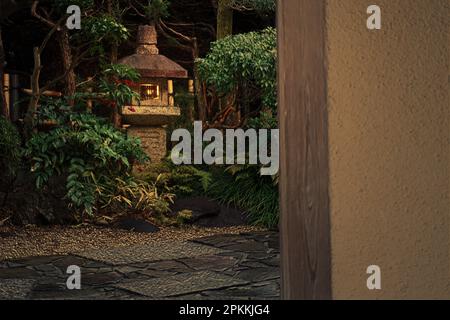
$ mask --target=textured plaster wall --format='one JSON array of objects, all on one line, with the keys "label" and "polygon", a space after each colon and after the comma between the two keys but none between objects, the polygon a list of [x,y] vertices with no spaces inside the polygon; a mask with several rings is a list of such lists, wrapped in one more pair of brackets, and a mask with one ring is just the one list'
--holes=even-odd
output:
[{"label": "textured plaster wall", "polygon": [[[332,275],[333,297],[337,299],[350,298],[450,298],[449,281],[449,221],[450,217],[449,190],[449,76],[448,39],[449,0],[327,0],[327,53],[329,114],[330,178],[331,231],[332,235]],[[382,8],[382,31],[369,31],[366,27],[366,8],[373,3]],[[366,268],[373,264],[381,266],[382,291],[369,291],[366,286]]]}]

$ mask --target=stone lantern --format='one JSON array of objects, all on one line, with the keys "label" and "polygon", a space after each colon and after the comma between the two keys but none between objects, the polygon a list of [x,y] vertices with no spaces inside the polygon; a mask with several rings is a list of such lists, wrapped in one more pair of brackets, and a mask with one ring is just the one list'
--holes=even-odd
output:
[{"label": "stone lantern", "polygon": [[180,114],[180,108],[174,105],[174,97],[173,78],[188,78],[187,70],[163,55],[160,55],[157,46],[157,34],[154,26],[145,25],[138,28],[137,45],[136,53],[119,60],[119,63],[135,68],[140,73],[141,77],[140,82],[132,85],[132,89],[140,95],[140,101],[132,101],[131,106],[125,106],[122,111],[122,122],[127,126],[127,134],[140,138],[142,143],[143,148],[150,158],[152,162],[159,162],[166,156],[166,125],[175,120]]}]

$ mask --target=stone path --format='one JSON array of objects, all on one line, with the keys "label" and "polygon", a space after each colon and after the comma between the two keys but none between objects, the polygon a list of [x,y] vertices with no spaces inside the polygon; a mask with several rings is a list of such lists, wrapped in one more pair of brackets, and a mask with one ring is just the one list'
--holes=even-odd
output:
[{"label": "stone path", "polygon": [[[279,299],[279,251],[278,234],[271,232],[258,232],[238,235],[219,235],[201,238],[193,241],[162,243],[158,245],[142,245],[116,249],[82,251],[62,256],[31,257],[13,261],[0,261],[0,299]],[[69,265],[78,265],[81,269],[81,290],[68,290],[66,286],[67,275],[66,270]]]}]

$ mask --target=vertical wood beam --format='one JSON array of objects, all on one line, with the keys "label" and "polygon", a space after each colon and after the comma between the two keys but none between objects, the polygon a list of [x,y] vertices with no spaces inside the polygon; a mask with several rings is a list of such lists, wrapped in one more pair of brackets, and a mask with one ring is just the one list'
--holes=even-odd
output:
[{"label": "vertical wood beam", "polygon": [[6,73],[4,73],[3,76],[3,80],[4,100],[4,115],[6,119],[10,119],[11,107],[10,102],[10,75]]},{"label": "vertical wood beam", "polygon": [[[5,97],[4,86],[4,74],[5,56],[4,45],[3,47],[2,31],[1,24],[0,26],[0,116],[7,116],[7,102]],[[2,10],[0,11],[0,17],[1,15]]]},{"label": "vertical wood beam", "polygon": [[329,177],[328,158],[327,91],[325,53],[325,12],[326,0],[278,0],[277,16],[278,24],[278,92],[280,135],[280,175],[281,245],[282,299],[331,299],[331,273],[330,222],[328,188]]}]

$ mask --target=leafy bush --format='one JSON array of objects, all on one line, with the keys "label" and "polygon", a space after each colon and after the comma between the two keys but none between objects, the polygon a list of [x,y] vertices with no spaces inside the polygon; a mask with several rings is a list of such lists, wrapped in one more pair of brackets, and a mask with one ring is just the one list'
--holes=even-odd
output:
[{"label": "leafy bush", "polygon": [[102,201],[102,186],[115,179],[129,176],[134,162],[147,160],[140,146],[140,140],[129,138],[121,132],[115,129],[104,120],[93,115],[85,114],[77,114],[68,112],[58,113],[61,106],[60,102],[49,103],[53,113],[60,114],[56,119],[59,126],[48,132],[41,132],[33,136],[26,144],[25,155],[30,162],[32,171],[36,178],[36,184],[39,189],[54,175],[67,175],[66,196],[73,206],[84,210],[82,211],[92,216]]},{"label": "leafy bush", "polygon": [[[89,81],[80,86],[81,91],[76,93],[73,97],[75,101],[75,110],[86,112],[87,100],[94,101],[94,112],[100,113],[104,115],[110,114],[115,110],[120,111],[120,108],[126,105],[129,105],[131,101],[135,100],[139,101],[140,96],[130,88],[139,80],[140,76],[137,70],[128,66],[119,64],[101,64],[101,70],[99,77],[96,81]],[[51,105],[56,102],[50,102]]]},{"label": "leafy bush", "polygon": [[19,134],[13,124],[5,119],[6,118],[0,116],[0,179],[4,181],[8,180],[14,176],[20,162],[21,150],[21,142]]},{"label": "leafy bush", "polygon": [[211,49],[206,58],[198,60],[198,67],[201,78],[209,85],[214,87],[219,93],[226,94],[234,92],[240,92],[243,103],[249,104],[257,98],[262,102],[263,110],[267,109],[271,110],[274,118],[276,118],[276,32],[275,28],[268,28],[260,32],[253,32],[226,37],[213,43]]},{"label": "leafy bush", "polygon": [[130,175],[126,175],[123,177],[116,177],[113,179],[106,176],[102,178],[102,183],[98,183],[96,193],[98,195],[100,206],[103,208],[109,208],[117,210],[130,209],[141,212],[152,212],[160,214],[164,214],[170,212],[169,204],[173,202],[173,195],[166,192],[159,193],[155,183],[153,183],[138,179]]},{"label": "leafy bush", "polygon": [[126,65],[120,64],[109,64],[104,67],[102,71],[103,77],[118,80],[130,80],[136,82],[139,80],[140,76],[139,72],[135,69]]},{"label": "leafy bush", "polygon": [[[204,58],[197,61],[200,75],[207,85],[214,87],[219,94],[236,94],[240,104],[244,106],[248,114],[258,111],[258,115],[248,119],[247,126],[255,128],[277,128],[276,59],[276,29],[268,28],[262,31],[230,36],[213,43],[209,54]],[[276,177],[260,176],[260,167],[253,165],[234,165],[211,168],[211,183],[206,191],[208,195],[224,203],[236,206],[246,211],[253,222],[271,228],[277,226],[279,213],[279,196]],[[247,1],[239,1],[239,5],[247,5],[255,9],[273,10],[275,4],[272,0],[251,0]]]},{"label": "leafy bush", "polygon": [[125,41],[130,37],[130,33],[128,29],[114,17],[107,14],[97,16],[91,16],[83,20],[83,26],[81,32],[74,35],[74,39],[82,43],[88,39],[91,42],[90,47],[90,53],[93,55],[97,54],[102,58],[105,54],[105,45],[110,44],[115,44],[117,45]]},{"label": "leafy bush", "polygon": [[211,183],[212,176],[209,172],[193,166],[179,166],[175,165],[168,160],[158,164],[152,164],[147,167],[145,171],[141,173],[140,178],[151,183],[155,184],[160,193],[168,192],[180,196],[200,195],[206,191]]},{"label": "leafy bush", "polygon": [[146,16],[148,20],[153,22],[157,22],[161,19],[167,18],[169,15],[169,8],[170,2],[167,0],[153,0],[148,2],[148,5],[144,6],[143,7]]},{"label": "leafy bush", "polygon": [[239,9],[250,10],[252,9],[262,13],[267,12],[274,12],[276,9],[276,1],[274,0],[230,0],[230,5],[231,7],[235,7]]},{"label": "leafy bush", "polygon": [[104,15],[100,16],[93,16],[87,19],[84,24],[83,30],[88,37],[93,40],[98,41],[103,41],[114,42],[119,43],[128,39],[130,35],[129,31],[124,25],[120,23],[113,17],[109,15]]},{"label": "leafy bush", "polygon": [[122,107],[129,103],[134,99],[139,100],[140,96],[130,88],[129,84],[139,81],[140,75],[136,70],[125,65],[117,64],[112,64],[104,67],[101,78],[98,85],[98,93],[108,100],[114,102],[114,106]]},{"label": "leafy bush", "polygon": [[223,170],[214,170],[211,184],[206,193],[213,198],[225,204],[236,206],[247,212],[251,221],[255,224],[264,226],[270,228],[274,228],[278,225],[279,211],[279,203],[278,182],[277,177],[265,176],[260,175],[260,167],[253,165],[232,165]]},{"label": "leafy bush", "polygon": [[234,206],[239,208],[247,213],[252,223],[270,228],[276,227],[278,223],[279,211],[278,180],[276,176],[272,177],[268,176],[260,176],[260,167],[253,165],[216,166],[204,168],[197,166],[186,165],[184,166],[176,166],[168,161],[163,163],[150,166],[146,171],[142,173],[141,178],[150,183],[154,183],[159,192],[168,192],[176,194],[178,196],[187,196],[206,195],[224,204]]}]

